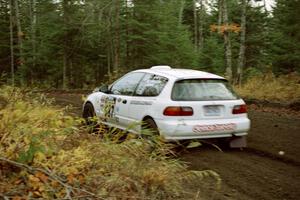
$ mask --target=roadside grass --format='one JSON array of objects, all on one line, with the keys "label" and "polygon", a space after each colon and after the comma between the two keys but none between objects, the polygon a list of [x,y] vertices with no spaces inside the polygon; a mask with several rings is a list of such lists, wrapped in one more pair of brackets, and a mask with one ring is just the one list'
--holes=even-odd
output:
[{"label": "roadside grass", "polygon": [[246,99],[253,100],[261,100],[271,102],[278,102],[286,104],[300,102],[300,75],[295,73],[287,75],[283,75],[276,77],[271,73],[264,76],[256,76],[247,80],[245,84],[240,87],[236,86],[235,89],[239,95]]},{"label": "roadside grass", "polygon": [[169,156],[172,152],[169,146],[156,140],[155,148],[146,140],[130,137],[121,142],[114,137],[107,137],[100,139],[99,135],[88,134],[87,128],[82,126],[82,119],[76,118],[66,115],[64,109],[58,109],[51,106],[51,102],[42,95],[38,95],[15,88],[2,86],[0,90],[0,191],[0,197],[10,199],[123,199],[193,199],[202,198],[197,191],[192,191],[186,187],[187,183],[201,184],[205,183],[204,177],[212,177],[215,181],[217,190],[220,185],[221,180],[218,174],[211,170],[197,171],[190,171],[185,163]]}]

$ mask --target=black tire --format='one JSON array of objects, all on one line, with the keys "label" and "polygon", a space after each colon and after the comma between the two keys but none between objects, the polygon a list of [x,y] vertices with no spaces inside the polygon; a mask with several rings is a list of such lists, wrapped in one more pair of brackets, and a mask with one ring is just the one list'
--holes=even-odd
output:
[{"label": "black tire", "polygon": [[221,138],[216,142],[218,142],[218,146],[221,150],[226,151],[226,150],[230,150],[230,139],[232,138]]},{"label": "black tire", "polygon": [[153,119],[149,118],[146,118],[143,122],[142,128],[144,133],[147,135],[151,134],[151,136],[156,136],[160,135],[159,132],[158,128],[156,124]]},{"label": "black tire", "polygon": [[83,111],[83,115],[82,115],[85,120],[86,125],[89,126],[95,127],[97,123],[93,118],[96,116],[93,105],[89,102],[85,104]]}]

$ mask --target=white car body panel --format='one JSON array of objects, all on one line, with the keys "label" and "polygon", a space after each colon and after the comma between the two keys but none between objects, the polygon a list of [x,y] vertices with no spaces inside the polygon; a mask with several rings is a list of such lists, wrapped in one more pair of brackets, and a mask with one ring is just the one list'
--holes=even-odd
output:
[{"label": "white car body panel", "polygon": [[[225,80],[224,78],[210,73],[193,70],[179,69],[170,69],[166,67],[159,67],[152,69],[137,70],[127,74],[139,72],[154,74],[168,78],[168,81],[159,95],[154,97],[136,96],[127,96],[123,95],[107,94],[100,92],[95,92],[89,95],[85,103],[89,102],[94,106],[95,114],[101,119],[105,118],[104,105],[107,100],[106,98],[114,99],[114,105],[111,116],[108,120],[102,121],[102,123],[119,128],[128,130],[134,133],[139,133],[141,129],[141,123],[146,116],[151,117],[155,122],[161,135],[167,140],[203,139],[208,138],[216,138],[238,136],[245,136],[250,128],[250,122],[246,113],[240,114],[232,114],[232,110],[235,105],[242,105],[246,103],[241,99],[233,100],[199,101],[172,101],[171,95],[174,84],[177,80],[186,79],[218,79]],[[192,107],[194,114],[191,116],[165,116],[163,113],[167,106],[185,106]],[[211,116],[207,115],[205,109],[210,110],[209,106],[217,107],[220,112],[218,116]]]}]

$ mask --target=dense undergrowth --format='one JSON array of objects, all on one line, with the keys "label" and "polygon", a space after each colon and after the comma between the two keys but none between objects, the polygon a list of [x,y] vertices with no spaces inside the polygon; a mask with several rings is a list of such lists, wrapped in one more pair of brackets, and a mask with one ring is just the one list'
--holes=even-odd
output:
[{"label": "dense undergrowth", "polygon": [[245,84],[242,85],[242,87],[235,87],[236,91],[243,97],[247,99],[253,99],[266,101],[271,102],[292,103],[296,102],[300,102],[300,78],[299,74],[293,73],[295,74],[283,75],[276,77],[272,74],[268,74],[264,76],[256,76],[248,79]]},{"label": "dense undergrowth", "polygon": [[57,109],[51,106],[51,102],[41,95],[32,94],[16,88],[6,87],[0,87],[0,102],[0,197],[10,199],[32,199],[36,198],[45,199],[175,199],[193,199],[200,195],[196,190],[192,192],[184,186],[186,182],[201,184],[201,178],[211,176],[217,179],[216,184],[220,182],[218,175],[212,171],[189,171],[184,163],[170,157],[170,148],[164,144],[157,145],[154,149],[147,140],[129,138],[122,142],[115,140],[113,136],[101,139],[96,135],[87,134],[87,129],[81,126],[82,120],[67,116],[64,109]]}]

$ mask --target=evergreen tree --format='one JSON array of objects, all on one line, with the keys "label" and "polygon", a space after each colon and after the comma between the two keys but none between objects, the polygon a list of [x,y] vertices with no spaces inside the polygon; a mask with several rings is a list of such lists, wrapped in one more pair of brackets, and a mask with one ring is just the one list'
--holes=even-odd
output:
[{"label": "evergreen tree", "polygon": [[274,17],[273,21],[274,25],[273,30],[273,43],[274,47],[273,50],[275,54],[274,57],[274,62],[273,64],[275,71],[280,72],[287,73],[295,71],[300,71],[300,25],[300,19],[299,15],[300,1],[298,0],[276,0],[276,6],[273,12]]},{"label": "evergreen tree", "polygon": [[[16,84],[67,88],[90,87],[106,80],[115,78],[115,73],[141,68],[147,68],[154,65],[164,64],[175,67],[194,68],[224,75],[226,71],[234,78],[238,77],[241,72],[237,67],[242,66],[244,78],[273,69],[278,73],[287,73],[299,70],[299,19],[297,11],[300,6],[298,0],[278,0],[273,14],[267,12],[265,6],[255,6],[250,2],[244,7],[246,0],[214,0],[210,1],[200,0],[94,0],[0,0],[0,74],[7,74],[7,81],[13,83],[12,79],[16,79]],[[241,14],[245,7],[246,15]],[[243,16],[246,21],[242,26]]]},{"label": "evergreen tree", "polygon": [[0,0],[0,75],[3,73],[9,73],[10,71],[10,64],[9,66],[10,60],[10,13],[9,0]]}]

